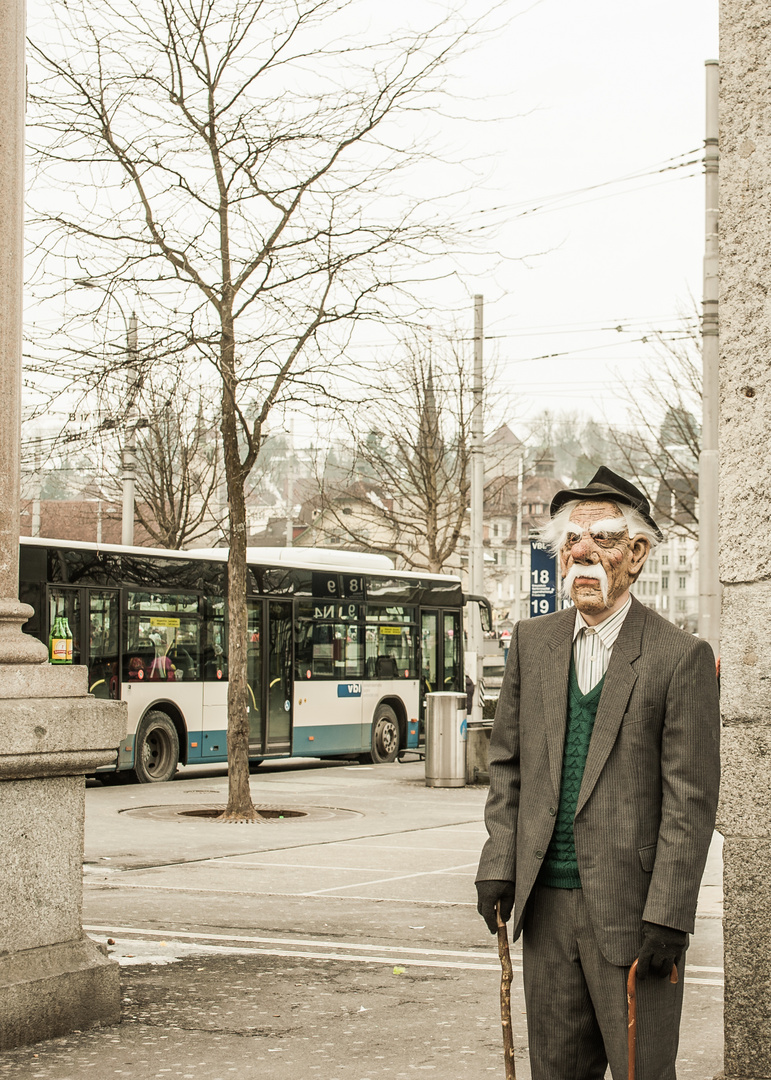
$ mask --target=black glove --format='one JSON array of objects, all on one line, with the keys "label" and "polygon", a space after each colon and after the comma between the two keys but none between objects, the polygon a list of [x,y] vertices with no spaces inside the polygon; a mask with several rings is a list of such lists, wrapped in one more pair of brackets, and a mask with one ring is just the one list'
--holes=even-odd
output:
[{"label": "black glove", "polygon": [[678,963],[687,942],[688,933],[668,927],[643,921],[642,925],[643,929],[643,941],[638,958],[637,979],[644,979],[650,975],[661,978],[671,975],[672,967]]},{"label": "black glove", "polygon": [[485,921],[492,935],[498,930],[496,911],[496,904],[500,900],[501,916],[504,922],[508,921],[513,910],[515,894],[515,886],[513,882],[506,880],[482,880],[476,882],[478,897],[477,910]]}]

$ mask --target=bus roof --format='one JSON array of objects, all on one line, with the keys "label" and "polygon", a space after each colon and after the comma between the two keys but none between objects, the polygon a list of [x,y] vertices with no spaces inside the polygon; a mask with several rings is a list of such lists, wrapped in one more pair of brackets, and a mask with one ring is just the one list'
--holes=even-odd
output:
[{"label": "bus roof", "polygon": [[[393,562],[388,556],[361,552],[352,552],[336,549],[313,548],[247,547],[247,560],[249,564],[284,566],[290,565],[302,569],[332,570],[373,573],[383,575],[393,574],[410,579],[459,580],[458,576],[453,574],[438,574],[419,571],[395,570]],[[227,562],[228,548],[172,549],[130,546],[51,538],[21,536],[20,540],[22,544],[33,546],[48,547],[52,546],[73,549],[151,557],[161,557],[219,562]]]}]

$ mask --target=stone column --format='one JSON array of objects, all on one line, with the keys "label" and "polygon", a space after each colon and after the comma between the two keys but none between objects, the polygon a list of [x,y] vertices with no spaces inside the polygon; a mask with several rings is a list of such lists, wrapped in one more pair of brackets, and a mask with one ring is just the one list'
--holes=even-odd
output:
[{"label": "stone column", "polygon": [[46,647],[20,630],[32,610],[18,602],[21,360],[22,323],[24,100],[25,96],[24,7],[22,0],[0,0],[0,387],[0,714],[0,1050],[46,1038],[101,1022],[115,1022],[119,1017],[118,969],[83,932],[81,916],[84,801],[84,773],[114,760],[127,724],[124,703],[97,701],[87,693],[87,669],[48,666]]},{"label": "stone column", "polygon": [[722,0],[721,20],[720,189],[721,266],[720,325],[721,348],[720,489],[721,576],[723,583],[721,663],[724,771],[719,825],[725,837],[725,1076],[746,1080],[771,1077],[771,742],[771,292],[771,11],[767,0]]}]

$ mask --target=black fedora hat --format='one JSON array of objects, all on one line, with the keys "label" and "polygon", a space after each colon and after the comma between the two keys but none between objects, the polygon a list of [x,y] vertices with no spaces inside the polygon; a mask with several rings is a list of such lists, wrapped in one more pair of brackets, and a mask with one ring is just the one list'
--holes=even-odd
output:
[{"label": "black fedora hat", "polygon": [[651,516],[649,501],[638,488],[605,466],[601,466],[584,489],[562,489],[555,494],[550,505],[550,516],[552,517],[567,503],[572,501],[599,500],[608,500],[628,505],[635,509],[654,531],[659,539],[663,541],[663,535]]}]

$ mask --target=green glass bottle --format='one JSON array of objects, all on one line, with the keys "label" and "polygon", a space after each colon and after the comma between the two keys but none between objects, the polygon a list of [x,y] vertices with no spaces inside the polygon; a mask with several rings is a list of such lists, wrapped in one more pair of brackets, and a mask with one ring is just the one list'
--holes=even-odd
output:
[{"label": "green glass bottle", "polygon": [[67,638],[63,626],[63,620],[61,616],[57,616],[54,622],[49,639],[49,662],[53,664],[62,664],[67,663]]},{"label": "green glass bottle", "polygon": [[65,662],[71,665],[73,662],[73,636],[67,617],[63,615],[62,620],[62,629],[65,636],[66,644],[66,657]]}]

